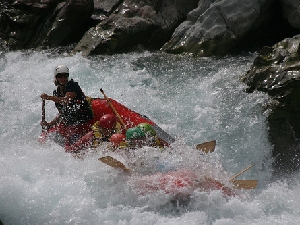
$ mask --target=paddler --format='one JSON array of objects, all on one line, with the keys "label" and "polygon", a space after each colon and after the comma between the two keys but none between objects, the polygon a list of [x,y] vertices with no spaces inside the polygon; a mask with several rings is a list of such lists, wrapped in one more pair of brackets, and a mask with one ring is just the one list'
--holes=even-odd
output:
[{"label": "paddler", "polygon": [[42,121],[40,125],[48,129],[57,125],[61,126],[60,132],[65,139],[65,144],[68,145],[80,137],[88,132],[91,128],[91,122],[93,118],[93,113],[91,108],[87,100],[85,95],[79,85],[73,79],[69,80],[69,70],[67,66],[63,65],[60,65],[55,68],[54,73],[54,83],[57,88],[53,93],[53,97],[44,93],[40,96],[44,100],[49,100],[54,101],[59,113],[51,122]]}]

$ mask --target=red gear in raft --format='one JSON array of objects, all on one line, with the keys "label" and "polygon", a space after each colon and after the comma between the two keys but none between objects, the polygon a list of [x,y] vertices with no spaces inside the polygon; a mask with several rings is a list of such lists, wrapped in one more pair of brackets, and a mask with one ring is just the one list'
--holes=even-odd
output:
[{"label": "red gear in raft", "polygon": [[106,114],[104,115],[100,118],[99,123],[100,127],[108,129],[114,129],[116,125],[117,121],[117,120],[116,116],[115,116],[111,114]]},{"label": "red gear in raft", "polygon": [[125,135],[120,133],[115,133],[117,134],[113,134],[110,138],[110,142],[112,143],[113,147],[119,147],[123,145],[125,145],[126,140],[126,136]]},{"label": "red gear in raft", "polygon": [[95,122],[93,126],[92,127],[92,131],[88,132],[87,134],[83,136],[75,143],[74,144],[65,146],[65,151],[68,152],[74,152],[74,153],[78,152],[82,149],[90,147],[96,147],[102,143],[104,141],[110,141],[109,139],[112,135],[113,133],[117,132],[117,120],[115,116],[111,114],[106,114],[101,117],[99,121]]}]

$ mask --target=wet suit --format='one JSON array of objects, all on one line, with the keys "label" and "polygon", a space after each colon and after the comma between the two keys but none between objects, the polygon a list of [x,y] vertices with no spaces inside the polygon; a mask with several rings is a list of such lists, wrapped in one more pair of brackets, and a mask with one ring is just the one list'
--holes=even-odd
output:
[{"label": "wet suit", "polygon": [[93,120],[93,113],[91,108],[83,92],[77,82],[74,82],[72,78],[65,86],[64,90],[61,90],[61,86],[58,86],[56,91],[53,92],[53,96],[64,97],[67,92],[72,92],[76,94],[75,98],[71,100],[69,104],[65,105],[58,103],[54,103],[59,112],[60,120],[63,126],[60,126],[60,130],[59,132],[64,138],[62,145],[67,146],[72,144],[77,141],[80,137],[84,135],[91,130],[91,123],[88,122]]},{"label": "wet suit", "polygon": [[86,97],[77,82],[74,82],[72,78],[67,84],[65,87],[65,90],[63,90],[63,95],[60,89],[62,87],[58,86],[57,90],[53,92],[53,96],[64,97],[66,92],[74,92],[76,95],[74,99],[67,105],[63,105],[59,103],[54,103],[57,108],[60,114],[62,123],[67,126],[72,125],[80,125],[92,119],[93,119],[93,113],[89,104],[86,99]]}]

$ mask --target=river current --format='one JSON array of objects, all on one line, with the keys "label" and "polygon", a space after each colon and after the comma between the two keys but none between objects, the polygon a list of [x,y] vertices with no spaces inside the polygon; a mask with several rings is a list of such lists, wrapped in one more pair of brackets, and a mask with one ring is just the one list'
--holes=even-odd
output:
[{"label": "river current", "polygon": [[[60,224],[155,225],[187,224],[191,225],[208,224],[220,225],[239,224],[298,224],[300,217],[299,174],[289,177],[283,177],[279,180],[272,180],[272,147],[268,140],[266,118],[268,112],[263,107],[268,101],[267,95],[259,92],[248,94],[244,92],[246,85],[238,80],[250,67],[255,57],[255,53],[217,58],[197,58],[187,55],[172,55],[147,51],[134,53],[96,56],[85,58],[80,55],[56,54],[52,51],[4,52],[0,56],[0,219],[5,224]],[[70,77],[79,83],[86,95],[93,97],[103,97],[100,91],[101,87],[107,96],[114,99],[133,110],[147,116],[177,140],[165,153],[155,152],[156,149],[143,148],[140,154],[145,161],[155,155],[156,159],[161,157],[164,166],[178,168],[200,169],[197,161],[201,156],[206,165],[205,171],[215,176],[222,176],[223,171],[229,178],[254,163],[252,168],[241,175],[238,179],[256,179],[260,182],[255,190],[242,191],[240,196],[224,198],[220,191],[204,192],[196,189],[188,202],[181,204],[170,202],[169,195],[161,192],[147,195],[139,195],[132,190],[130,183],[132,178],[122,171],[103,164],[98,158],[106,149],[90,150],[82,160],[64,152],[62,147],[50,141],[42,145],[38,141],[38,137],[41,132],[40,124],[42,111],[40,94],[44,93],[51,94],[55,87],[53,83],[53,71],[58,64],[66,64],[70,69]],[[195,145],[215,139],[217,143],[214,153],[202,155],[195,149]],[[49,121],[56,116],[57,112],[53,102],[46,102],[46,120]],[[147,173],[155,173],[155,167],[148,167]]]}]

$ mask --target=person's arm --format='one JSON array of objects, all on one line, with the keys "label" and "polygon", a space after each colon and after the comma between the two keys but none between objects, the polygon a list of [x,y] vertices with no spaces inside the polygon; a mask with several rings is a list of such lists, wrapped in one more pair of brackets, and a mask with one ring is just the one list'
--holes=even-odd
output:
[{"label": "person's arm", "polygon": [[58,103],[64,105],[68,105],[72,99],[73,100],[75,98],[76,94],[75,92],[67,92],[65,96],[63,97],[54,96],[50,96],[46,94],[42,94],[41,97],[43,99],[47,100],[51,100],[56,103]]}]

